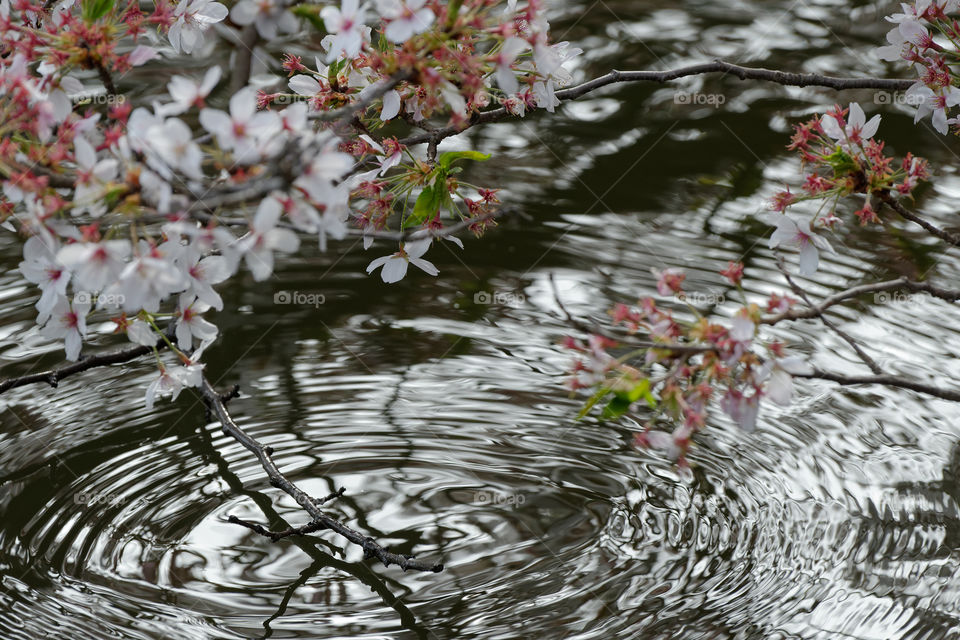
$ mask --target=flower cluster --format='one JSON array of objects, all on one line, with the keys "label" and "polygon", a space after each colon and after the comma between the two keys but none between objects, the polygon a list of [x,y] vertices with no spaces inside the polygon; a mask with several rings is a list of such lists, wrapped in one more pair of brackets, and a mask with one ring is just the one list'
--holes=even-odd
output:
[{"label": "flower cluster", "polygon": [[896,25],[886,36],[888,45],[877,49],[876,53],[882,59],[888,61],[905,60],[913,65],[919,77],[916,83],[908,89],[906,96],[917,108],[915,122],[930,115],[935,129],[945,135],[951,126],[958,123],[958,118],[948,118],[949,109],[960,104],[960,77],[954,77],[951,64],[960,51],[960,23],[947,15],[960,9],[960,0],[918,0],[913,3],[901,3],[902,13],[894,14],[885,18]]},{"label": "flower cluster", "polygon": [[[683,464],[694,435],[706,425],[710,403],[714,400],[743,430],[753,431],[762,399],[766,398],[782,406],[791,403],[793,375],[811,372],[810,367],[797,356],[787,356],[784,344],[775,341],[765,342],[759,336],[758,328],[764,316],[757,304],[743,304],[728,321],[704,317],[695,307],[687,307],[693,319],[683,320],[651,297],[645,297],[634,308],[619,304],[610,313],[614,330],[620,329],[619,335],[591,335],[586,342],[568,337],[563,344],[579,354],[568,386],[573,390],[588,388],[597,389],[580,414],[584,415],[603,401],[602,418],[610,419],[632,414],[644,423],[644,430],[636,435],[636,444],[665,450],[669,456]],[[683,273],[675,268],[658,273],[657,293],[684,299]],[[767,301],[767,313],[783,313],[795,302],[790,297],[773,294]],[[721,274],[738,289],[743,275],[743,264],[733,262]],[[670,433],[662,427],[672,425]]]},{"label": "flower cluster", "polygon": [[[771,204],[774,213],[766,219],[777,228],[770,238],[770,247],[795,246],[800,250],[800,272],[807,275],[814,273],[818,267],[820,250],[832,251],[831,244],[814,229],[832,229],[841,219],[835,212],[841,198],[855,194],[865,194],[865,204],[854,213],[861,225],[880,222],[873,208],[872,197],[884,198],[892,193],[909,197],[920,181],[928,177],[927,162],[908,153],[897,166],[892,158],[884,153],[884,142],[874,139],[880,123],[880,115],[875,115],[868,121],[862,107],[852,102],[847,110],[837,106],[823,116],[795,126],[789,149],[799,153],[803,164],[813,170],[806,177],[800,193],[794,193],[787,189],[774,195]],[[825,203],[812,218],[798,221],[786,214],[787,209],[798,202],[820,200]]]},{"label": "flower cluster", "polygon": [[[156,352],[159,376],[147,391],[147,402],[201,383],[203,353],[219,332],[204,314],[225,308],[216,286],[244,270],[257,282],[272,276],[277,255],[297,252],[303,236],[312,236],[322,249],[356,229],[368,248],[393,225],[403,234],[392,252],[369,263],[387,283],[402,279],[411,264],[433,276],[438,269],[424,257],[436,238],[463,244],[445,230],[449,220],[479,236],[491,222],[496,193],[461,178],[464,163],[489,157],[474,151],[437,152],[433,144],[425,157],[416,155],[399,139],[377,135],[386,122],[401,119],[429,131],[428,117],[462,125],[494,100],[521,104],[514,112],[540,107],[552,111],[558,103],[554,91],[572,79],[566,65],[579,52],[551,42],[541,0],[504,8],[486,0],[443,3],[436,0],[345,0],[338,6],[295,6],[281,1],[241,0],[229,6],[212,0],[184,0],[141,5],[105,0],[60,3],[52,10],[28,0],[0,1],[0,173],[0,223],[26,238],[20,272],[40,288],[36,324],[41,335],[63,341],[68,359],[75,360],[106,317],[134,344],[170,347],[175,363]],[[162,99],[153,91],[148,102],[130,100],[117,88],[127,70],[158,58],[188,55],[203,60],[218,36],[210,27],[228,18],[233,25],[248,26],[266,40],[309,24],[326,32],[311,69],[291,53],[282,60],[288,88],[274,93],[247,87],[225,96],[221,67],[209,66],[196,76],[173,76]]]}]

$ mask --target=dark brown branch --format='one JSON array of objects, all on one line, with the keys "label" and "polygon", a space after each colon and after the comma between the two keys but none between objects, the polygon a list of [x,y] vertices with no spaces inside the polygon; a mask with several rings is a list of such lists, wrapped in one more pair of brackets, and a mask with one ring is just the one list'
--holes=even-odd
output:
[{"label": "dark brown branch", "polygon": [[[651,82],[664,83],[684,77],[714,73],[734,76],[742,80],[763,80],[786,86],[819,86],[839,90],[872,88],[892,91],[905,90],[916,81],[905,79],[857,78],[843,78],[813,74],[803,74],[740,66],[720,60],[664,71],[614,71],[571,88],[561,90],[554,93],[559,100],[572,100],[603,87],[622,82]],[[416,134],[403,139],[401,143],[408,146],[428,142],[436,142],[459,133],[472,126],[496,121],[512,115],[503,107],[473,114],[466,126],[450,126],[426,133]]]},{"label": "dark brown branch", "polygon": [[282,490],[293,498],[312,518],[312,525],[317,530],[324,528],[331,530],[363,548],[365,557],[376,557],[386,566],[393,564],[400,566],[403,570],[411,569],[434,572],[442,571],[443,565],[439,563],[424,563],[410,556],[390,552],[371,538],[360,533],[323,512],[319,507],[317,501],[288,480],[278,469],[272,458],[273,448],[265,446],[248,434],[235,423],[223,402],[221,395],[204,376],[201,389],[201,393],[221,424],[224,431],[230,435],[257,457],[261,465],[268,475],[271,485]]},{"label": "dark brown branch", "polygon": [[880,199],[903,218],[912,222],[922,227],[929,232],[948,243],[955,246],[960,246],[960,236],[940,228],[918,215],[911,212],[901,205],[898,201],[888,194],[883,194]]},{"label": "dark brown branch", "polygon": [[810,319],[820,317],[824,311],[835,305],[858,297],[865,294],[903,289],[915,293],[926,293],[934,297],[950,302],[960,301],[960,290],[953,290],[941,288],[926,282],[912,281],[905,277],[892,280],[856,286],[827,297],[817,305],[802,309],[791,309],[778,314],[764,316],[761,320],[761,324],[773,325],[785,320]]},{"label": "dark brown branch", "polygon": [[97,367],[127,362],[148,354],[152,352],[155,346],[157,350],[166,348],[166,342],[161,339],[153,346],[146,346],[138,345],[101,354],[81,357],[77,362],[49,370],[19,377],[0,380],[0,394],[10,389],[35,383],[46,383],[53,387],[57,387],[60,381],[69,376]]},{"label": "dark brown branch", "polygon": [[327,528],[325,524],[315,521],[299,527],[291,528],[281,531],[271,531],[259,524],[244,520],[232,515],[228,515],[227,521],[233,524],[238,524],[266,537],[270,538],[272,542],[276,542],[283,538],[295,535],[302,536]]},{"label": "dark brown branch", "polygon": [[[879,366],[848,333],[843,330],[825,315],[822,310],[818,312],[817,316],[823,324],[833,331],[852,348],[864,364],[876,375],[881,375],[882,371]],[[791,289],[804,300],[810,309],[816,310],[817,306],[813,304],[810,298],[807,294],[794,280],[785,269],[782,257],[778,262],[779,267]]]},{"label": "dark brown branch", "polygon": [[802,374],[791,374],[796,378],[821,379],[834,382],[844,386],[868,384],[876,384],[907,389],[951,401],[960,402],[960,392],[931,385],[890,374],[851,376],[833,373],[815,369],[812,373]]}]

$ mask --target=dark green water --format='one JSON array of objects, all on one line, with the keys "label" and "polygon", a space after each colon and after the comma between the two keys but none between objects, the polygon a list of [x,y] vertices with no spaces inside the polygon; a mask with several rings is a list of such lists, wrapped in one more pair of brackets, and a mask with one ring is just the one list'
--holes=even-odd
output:
[{"label": "dark green water", "polygon": [[[630,447],[634,424],[573,421],[582,400],[562,389],[569,358],[556,342],[569,331],[554,304],[547,277],[553,273],[570,310],[585,316],[653,292],[650,268],[685,267],[689,291],[729,296],[716,272],[738,257],[746,262],[751,296],[785,288],[756,216],[784,181],[796,181],[798,162],[785,151],[791,124],[842,100],[884,113],[879,135],[900,154],[910,149],[931,159],[941,175],[918,204],[943,226],[955,226],[960,197],[955,140],[912,125],[912,114],[875,93],[792,89],[709,76],[667,86],[641,85],[612,88],[546,115],[472,131],[460,142],[495,156],[471,170],[470,181],[504,187],[503,198],[526,212],[460,251],[437,245],[427,255],[442,271],[436,280],[416,272],[392,287],[362,273],[369,260],[386,252],[342,242],[323,255],[310,248],[263,285],[241,277],[222,292],[229,306],[214,319],[226,334],[208,354],[208,373],[221,386],[240,384],[245,394],[230,405],[243,427],[274,448],[282,471],[316,496],[347,488],[330,511],[397,550],[445,562],[443,574],[408,574],[363,563],[358,550],[329,535],[273,543],[224,521],[229,514],[263,522],[281,516],[294,526],[306,520],[289,498],[269,486],[254,458],[210,423],[192,392],[146,412],[142,393],[154,374],[148,361],[86,373],[54,388],[23,388],[0,395],[0,636],[13,639],[427,638],[940,639],[960,636],[960,426],[957,406],[905,392],[801,383],[798,402],[786,410],[764,409],[758,431],[748,437],[717,413],[694,452],[695,473],[684,478],[661,456]],[[585,49],[579,80],[616,69],[663,69],[717,57],[754,66],[847,75],[890,75],[869,53],[887,31],[881,17],[897,6],[832,2],[597,2],[554,3],[554,33]],[[949,384],[960,374],[960,313],[941,301],[914,301],[837,309],[834,317],[889,371]],[[909,228],[896,237],[846,224],[808,289],[815,295],[903,274],[956,283],[960,261]],[[0,378],[59,363],[63,353],[31,331],[37,292],[18,275],[19,245],[3,235],[0,292]],[[775,330],[821,366],[848,373],[861,371],[853,353],[812,322]],[[320,308],[273,304],[279,291],[324,294]],[[677,104],[676,94],[723,95],[724,104]],[[497,294],[501,303],[478,304],[478,292]]]}]

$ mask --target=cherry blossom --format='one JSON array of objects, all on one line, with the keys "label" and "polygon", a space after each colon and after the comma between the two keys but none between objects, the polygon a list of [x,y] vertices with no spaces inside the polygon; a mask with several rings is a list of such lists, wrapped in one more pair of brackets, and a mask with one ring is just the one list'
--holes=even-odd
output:
[{"label": "cherry blossom", "polygon": [[906,95],[913,103],[918,105],[914,120],[915,123],[931,114],[933,126],[939,133],[946,135],[949,129],[948,125],[947,112],[950,107],[960,105],[960,91],[957,87],[951,86],[944,88],[940,88],[936,91],[927,86],[918,83],[913,85],[907,90]]},{"label": "cherry blossom", "polygon": [[41,335],[52,338],[64,339],[67,359],[73,361],[78,360],[83,340],[87,335],[86,316],[90,310],[89,296],[77,296],[72,304],[65,298],[59,298],[51,311],[50,318],[40,330]]},{"label": "cherry blossom", "polygon": [[145,405],[148,410],[152,410],[157,396],[170,396],[172,401],[176,399],[184,387],[199,387],[202,383],[202,366],[194,364],[189,366],[174,365],[169,367],[161,365],[160,374],[147,388],[145,396]]},{"label": "cherry blossom", "polygon": [[213,289],[212,285],[221,283],[231,276],[234,270],[229,259],[221,255],[210,255],[203,257],[200,251],[194,245],[186,248],[182,258],[182,268],[189,284],[187,291],[203,302],[217,310],[222,310],[223,304],[221,296]]},{"label": "cherry blossom", "polygon": [[401,244],[400,250],[392,255],[378,258],[372,261],[367,268],[367,273],[371,273],[376,269],[382,267],[381,275],[383,282],[388,283],[398,282],[406,275],[409,264],[413,264],[428,274],[434,276],[438,275],[438,270],[433,264],[421,257],[425,254],[431,243],[431,238],[422,239]]},{"label": "cherry blossom", "polygon": [[821,125],[825,133],[846,148],[851,144],[862,145],[876,134],[881,119],[881,115],[874,115],[867,123],[863,108],[857,103],[849,103],[849,116],[845,126],[842,126],[842,118],[838,120],[840,115],[826,114],[821,119]]},{"label": "cherry blossom", "polygon": [[176,336],[181,349],[188,350],[192,348],[194,336],[202,342],[212,341],[216,338],[218,331],[216,326],[202,318],[202,314],[211,307],[205,303],[200,301],[192,294],[182,294],[179,299],[177,314],[178,318],[176,326]]},{"label": "cherry blossom", "polygon": [[237,163],[248,164],[259,160],[267,142],[281,130],[281,124],[277,113],[271,111],[257,112],[256,91],[249,86],[236,93],[229,101],[230,114],[215,109],[205,108],[200,113],[200,123],[206,130],[215,135],[220,146],[225,149],[233,151]]},{"label": "cherry blossom", "polygon": [[282,212],[282,204],[276,197],[270,196],[262,200],[253,219],[250,232],[238,241],[238,248],[244,255],[246,264],[256,281],[263,281],[272,274],[274,265],[273,251],[289,253],[295,252],[299,246],[299,239],[293,231],[283,228],[275,228]]},{"label": "cherry blossom", "polygon": [[211,0],[181,0],[174,11],[174,22],[169,29],[168,36],[171,44],[175,51],[182,51],[188,54],[198,49],[203,44],[204,36],[204,31],[212,25],[225,19],[229,12],[225,5]]},{"label": "cherry blossom", "polygon": [[57,252],[57,260],[73,272],[75,286],[88,291],[100,291],[106,285],[117,279],[125,264],[125,259],[132,253],[129,240],[110,240],[101,242],[79,242],[66,245]]},{"label": "cherry blossom", "polygon": [[389,40],[398,44],[410,39],[413,36],[427,30],[435,20],[435,16],[431,10],[424,6],[427,0],[376,0],[377,9],[381,16],[388,21],[384,33]]},{"label": "cherry blossom", "polygon": [[283,0],[240,0],[230,11],[231,20],[237,24],[244,26],[254,24],[260,36],[269,41],[277,37],[278,33],[295,33],[299,27],[297,19],[287,8]]},{"label": "cherry blossom", "polygon": [[799,261],[800,273],[804,275],[811,275],[816,272],[819,262],[819,250],[825,250],[833,252],[833,248],[826,239],[818,235],[811,229],[809,220],[801,225],[785,214],[771,214],[765,219],[771,224],[777,226],[769,241],[770,249],[782,246],[797,246],[800,250]]},{"label": "cherry blossom", "polygon": [[56,303],[66,296],[66,287],[70,279],[70,271],[56,260],[57,245],[55,240],[48,240],[40,236],[32,236],[24,244],[23,254],[25,259],[19,265],[20,271],[28,281],[38,285],[43,293],[36,305],[39,314],[37,320],[38,324],[43,324],[50,316]]},{"label": "cherry blossom", "polygon": [[82,136],[77,136],[74,140],[75,151],[78,168],[78,178],[75,193],[72,213],[77,214],[88,212],[94,217],[102,215],[106,210],[106,205],[102,201],[106,189],[110,182],[116,178],[118,173],[118,162],[112,158],[107,158],[97,161],[96,154],[92,145]]},{"label": "cherry blossom", "polygon": [[173,77],[167,86],[170,95],[174,102],[163,106],[157,112],[161,115],[179,115],[194,107],[203,107],[205,99],[220,80],[222,72],[219,66],[214,65],[208,69],[199,83],[190,78],[178,75]]},{"label": "cherry blossom", "polygon": [[353,58],[360,52],[364,41],[365,8],[359,6],[358,0],[343,0],[341,7],[327,6],[321,9],[320,15],[329,33],[334,35],[330,47],[327,59],[331,62],[342,55],[348,58]]},{"label": "cherry blossom", "polygon": [[814,369],[800,357],[792,356],[793,357],[781,358],[770,361],[767,369],[769,373],[766,383],[765,395],[774,402],[782,406],[790,406],[792,398],[792,375],[811,374]]}]

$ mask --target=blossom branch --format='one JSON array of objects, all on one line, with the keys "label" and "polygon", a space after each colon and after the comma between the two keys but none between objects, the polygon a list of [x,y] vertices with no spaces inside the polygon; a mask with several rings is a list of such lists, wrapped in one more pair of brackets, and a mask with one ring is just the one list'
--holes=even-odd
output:
[{"label": "blossom branch", "polygon": [[152,346],[138,345],[101,354],[84,357],[74,363],[49,370],[17,377],[0,380],[0,394],[10,389],[36,383],[46,383],[53,387],[57,387],[60,381],[67,377],[101,366],[105,366],[127,362],[151,353],[154,349],[161,350],[167,347],[166,339],[162,339]]},{"label": "blossom branch", "polygon": [[[718,59],[708,63],[702,63],[665,71],[613,71],[573,87],[555,92],[558,100],[572,100],[606,86],[624,82],[648,82],[665,83],[685,77],[715,73],[734,76],[742,80],[763,80],[786,86],[818,86],[840,90],[873,88],[893,91],[907,90],[915,81],[904,79],[865,78],[845,78],[811,74],[804,74],[741,66]],[[460,133],[471,126],[498,121],[512,115],[504,106],[499,108],[477,113],[472,116],[466,126],[449,126],[429,132],[412,135],[400,141],[406,146],[424,143],[437,143],[441,140]]]},{"label": "blossom branch", "polygon": [[376,557],[386,566],[394,564],[404,569],[434,572],[442,571],[443,565],[439,563],[424,563],[411,556],[391,553],[371,538],[360,533],[323,512],[318,505],[318,501],[311,497],[290,481],[280,472],[272,458],[273,451],[272,447],[265,446],[248,434],[236,424],[228,411],[220,395],[205,376],[200,390],[207,403],[218,419],[224,431],[230,435],[257,457],[268,476],[272,485],[282,490],[293,498],[313,519],[312,525],[317,530],[323,528],[331,530],[363,548],[365,557]]}]

